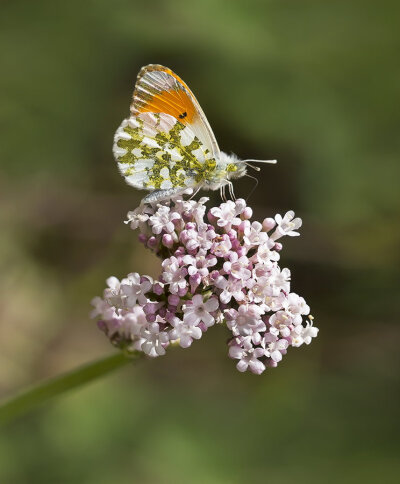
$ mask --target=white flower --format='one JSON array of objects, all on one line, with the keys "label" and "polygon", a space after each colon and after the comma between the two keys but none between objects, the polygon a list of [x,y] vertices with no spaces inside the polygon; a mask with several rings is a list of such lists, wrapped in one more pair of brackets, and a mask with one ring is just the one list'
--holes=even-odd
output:
[{"label": "white flower", "polygon": [[276,296],[267,296],[264,301],[272,311],[277,311],[283,309],[283,305],[286,300],[286,295],[282,292],[281,292]]},{"label": "white flower", "polygon": [[165,283],[170,285],[170,292],[173,294],[177,294],[181,290],[185,288],[187,284],[185,277],[187,275],[187,271],[185,267],[180,267],[178,260],[174,255],[168,259],[166,259],[162,262],[162,266],[164,270],[162,277]]},{"label": "white flower", "polygon": [[102,298],[94,298],[92,316],[99,316],[98,326],[108,337],[113,344],[129,352],[140,351],[153,357],[165,354],[167,347],[173,342],[186,349],[211,326],[223,322],[232,333],[228,351],[231,357],[237,359],[237,370],[260,374],[268,367],[276,367],[289,347],[308,344],[318,335],[318,328],[313,327],[312,318],[303,325],[303,318],[311,311],[302,297],[290,292],[290,270],[278,266],[282,244],[277,240],[284,235],[296,236],[302,221],[291,210],[282,217],[279,213],[274,219],[267,218],[261,223],[252,221],[252,210],[243,200],[229,201],[212,208],[206,213],[205,198],[198,200],[183,200],[183,194],[193,193],[191,188],[168,199],[145,202],[136,210],[128,214],[128,222],[140,231],[139,241],[162,259],[162,270],[158,282],[133,272],[121,281],[114,277],[109,278]]},{"label": "white flower", "polygon": [[217,264],[217,258],[212,255],[206,256],[207,252],[202,248],[196,255],[195,257],[190,255],[186,255],[183,257],[183,261],[187,266],[188,273],[191,277],[199,273],[202,278],[208,277],[209,272],[208,268],[213,266]]},{"label": "white flower", "polygon": [[246,245],[253,246],[263,244],[268,241],[268,235],[263,230],[262,224],[254,220],[251,225],[245,228],[244,233],[244,241]]},{"label": "white flower", "polygon": [[214,239],[217,235],[213,228],[210,228],[207,224],[203,223],[199,224],[197,224],[197,238],[199,245],[200,248],[206,250],[204,251],[208,251],[211,247]]},{"label": "white flower", "polygon": [[184,315],[184,322],[194,326],[198,325],[202,322],[208,327],[212,326],[215,321],[214,317],[210,313],[218,309],[219,305],[218,301],[216,297],[212,297],[205,302],[203,300],[203,295],[198,294],[193,296],[192,300],[187,302],[183,309]]},{"label": "white flower", "polygon": [[224,305],[230,303],[232,296],[237,302],[245,300],[245,295],[243,291],[243,283],[240,279],[236,279],[229,276],[227,280],[224,276],[219,276],[215,282],[215,286],[223,290],[219,296],[220,300]]},{"label": "white flower", "polygon": [[104,300],[101,298],[97,296],[91,300],[91,305],[95,308],[91,311],[90,316],[91,318],[95,318],[98,316],[102,316],[105,310],[109,308],[110,307],[108,303]]},{"label": "white flower", "polygon": [[309,307],[306,303],[304,299],[295,293],[290,293],[284,301],[283,306],[287,312],[289,312],[292,316],[293,314],[294,324],[301,324],[302,320],[301,315],[308,315],[310,311]]},{"label": "white flower", "polygon": [[169,337],[167,333],[163,331],[160,332],[159,324],[155,322],[156,323],[150,323],[147,327],[143,327],[141,331],[141,336],[143,339],[141,346],[142,351],[148,355],[154,357],[161,356],[165,354],[165,347],[169,341]]},{"label": "white flower", "polygon": [[148,276],[142,279],[138,273],[130,273],[127,277],[121,281],[120,287],[121,291],[126,297],[126,305],[129,307],[133,307],[138,303],[143,305],[147,303],[147,298],[145,294],[151,289],[153,280]]},{"label": "white flower", "polygon": [[206,209],[205,203],[210,199],[206,197],[202,197],[199,201],[191,200],[175,199],[174,201],[175,205],[174,210],[181,216],[185,216],[188,218],[192,218],[195,223],[199,224],[203,223],[204,216]]},{"label": "white flower", "polygon": [[249,260],[246,256],[242,256],[237,260],[233,262],[227,261],[223,264],[224,271],[228,274],[235,278],[243,281],[249,279],[251,276],[251,272],[248,268],[249,264]]},{"label": "white flower", "polygon": [[295,326],[290,335],[291,342],[291,346],[296,347],[300,347],[304,342],[303,335],[302,335],[304,328],[302,325],[297,325],[299,326]]},{"label": "white flower", "polygon": [[291,315],[284,311],[278,311],[272,315],[269,319],[269,323],[271,326],[270,333],[276,336],[281,335],[282,337],[286,337],[290,336],[291,332],[291,328],[289,326],[293,323],[293,319]]},{"label": "white flower", "polygon": [[285,268],[281,270],[277,265],[271,271],[269,278],[269,284],[272,286],[273,290],[272,296],[278,296],[281,291],[283,291],[288,294],[290,290],[290,284],[291,274],[289,269]]},{"label": "white flower", "polygon": [[272,296],[272,289],[269,283],[269,277],[261,277],[259,278],[250,280],[252,284],[247,284],[248,289],[249,287],[248,296],[250,301],[256,303],[260,303],[265,301],[267,296]]},{"label": "white flower", "polygon": [[264,356],[264,349],[259,347],[255,349],[248,340],[243,340],[236,338],[234,345],[230,346],[229,351],[229,356],[234,359],[238,359],[239,361],[236,366],[239,371],[242,372],[246,371],[249,368],[253,373],[257,374],[261,374],[265,369],[265,364],[257,359]]},{"label": "white flower", "polygon": [[303,221],[299,218],[294,218],[295,215],[293,211],[289,211],[282,217],[279,213],[275,217],[275,221],[277,222],[277,226],[270,238],[275,241],[285,235],[290,236],[297,236],[300,234],[296,230],[301,227]]},{"label": "white flower", "polygon": [[[213,216],[217,218],[217,225],[220,227],[230,227],[235,218],[237,214],[237,207],[233,201],[230,200],[225,203],[223,203],[218,207],[214,207],[209,211]],[[239,222],[240,224],[240,219]]]},{"label": "white flower", "polygon": [[155,214],[149,218],[149,223],[152,227],[153,234],[160,234],[163,230],[167,233],[172,233],[175,229],[174,225],[173,220],[180,218],[179,214],[175,212],[170,211],[169,207],[163,205],[159,207]]},{"label": "white flower", "polygon": [[317,337],[317,335],[319,331],[319,329],[313,326],[313,322],[307,321],[306,323],[306,327],[303,327],[302,336],[304,343],[308,345],[311,343],[312,339],[313,338]]},{"label": "white flower", "polygon": [[[118,323],[112,327],[112,321],[108,321],[108,325],[110,333],[110,336],[112,336],[116,333],[124,339],[128,340],[132,340],[136,337],[140,335],[142,328],[148,324],[145,315],[141,306],[136,306],[130,311],[119,311],[118,319]],[[114,319],[114,323],[116,322]]]},{"label": "white flower", "polygon": [[130,227],[134,230],[139,228],[141,232],[147,232],[147,224],[150,217],[153,213],[153,211],[150,207],[146,206],[144,207],[140,206],[133,211],[128,212],[127,219],[124,223],[130,223]]},{"label": "white flower", "polygon": [[280,257],[280,255],[277,251],[273,250],[271,250],[270,245],[268,242],[266,242],[259,245],[256,255],[258,262],[269,265],[268,264],[272,261],[278,261]]},{"label": "white flower", "polygon": [[142,328],[148,324],[147,321],[146,316],[141,305],[135,305],[130,311],[125,314],[125,320],[127,329],[129,326],[129,336],[133,339],[141,334]]},{"label": "white flower", "polygon": [[116,277],[112,276],[107,279],[106,282],[108,286],[104,291],[104,298],[111,306],[120,307],[124,306],[124,299],[121,293],[120,289],[121,283]]},{"label": "white flower", "polygon": [[264,322],[260,319],[263,312],[262,308],[258,305],[254,304],[241,304],[237,311],[231,309],[227,315],[227,326],[232,330],[235,335],[252,336],[261,331],[265,331],[266,327]]},{"label": "white flower", "polygon": [[285,352],[288,347],[289,343],[286,339],[278,339],[278,337],[270,333],[266,333],[263,339],[261,344],[265,349],[265,356],[269,357],[276,363],[282,360],[282,352]]},{"label": "white flower", "polygon": [[169,321],[173,328],[169,335],[171,341],[179,339],[179,344],[182,348],[186,348],[192,345],[193,339],[200,339],[202,335],[202,330],[198,327],[183,321],[176,317],[174,317]]},{"label": "white flower", "polygon": [[218,257],[223,257],[227,258],[230,254],[231,253],[232,245],[228,235],[227,234],[223,234],[223,235],[216,238],[212,245],[211,252]]}]

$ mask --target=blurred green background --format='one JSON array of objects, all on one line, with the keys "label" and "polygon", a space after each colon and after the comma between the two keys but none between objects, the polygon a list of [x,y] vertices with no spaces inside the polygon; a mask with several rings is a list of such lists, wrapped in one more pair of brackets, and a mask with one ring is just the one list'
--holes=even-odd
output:
[{"label": "blurred green background", "polygon": [[[396,1],[351,0],[189,1],[2,1],[0,8],[0,223],[0,393],[4,396],[28,384],[114,352],[88,315],[90,298],[101,293],[108,275],[122,277],[132,270],[157,276],[160,263],[137,242],[136,234],[123,224],[126,213],[137,206],[142,194],[123,183],[110,153],[114,131],[127,114],[135,79],[142,64],[161,63],[175,70],[192,88],[207,115],[222,149],[242,157],[279,158],[278,166],[263,166],[259,186],[250,201],[258,220],[293,208],[303,219],[302,238],[286,240],[281,262],[292,269],[294,291],[306,297],[321,333],[311,346],[291,350],[280,366],[259,376],[237,373],[234,361],[227,359],[226,331],[216,327],[188,351],[171,351],[165,358],[142,362],[70,394],[0,430],[0,482],[5,484],[46,483],[222,483],[399,483],[399,278],[400,32],[400,4]],[[238,180],[235,194],[245,197],[252,188],[252,181]]]}]

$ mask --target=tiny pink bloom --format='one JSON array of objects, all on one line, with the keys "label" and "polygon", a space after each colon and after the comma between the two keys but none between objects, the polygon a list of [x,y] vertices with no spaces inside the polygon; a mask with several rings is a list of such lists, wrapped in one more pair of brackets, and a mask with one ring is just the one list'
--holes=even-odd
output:
[{"label": "tiny pink bloom", "polygon": [[223,203],[218,207],[213,207],[210,211],[213,216],[217,219],[217,226],[222,227],[230,226],[230,225],[236,216],[236,207],[234,202],[229,200],[225,203]]},{"label": "tiny pink bloom", "polygon": [[187,269],[184,267],[180,267],[178,259],[174,256],[172,256],[168,259],[166,259],[162,262],[162,266],[164,270],[162,277],[165,284],[169,284],[170,292],[174,294],[178,294],[178,293],[186,288],[187,283],[185,278],[187,274]]},{"label": "tiny pink bloom", "polygon": [[167,233],[172,233],[175,227],[173,221],[180,218],[179,214],[175,212],[170,213],[170,208],[166,206],[160,206],[154,215],[149,218],[149,222],[151,227],[154,234],[159,234],[163,231]]},{"label": "tiny pink bloom", "polygon": [[179,339],[179,344],[182,348],[186,348],[192,345],[193,339],[200,339],[202,335],[202,331],[198,326],[194,326],[186,321],[187,322],[181,321],[179,318],[175,317],[170,320],[170,323],[173,328],[170,334],[170,340],[174,341]]},{"label": "tiny pink bloom", "polygon": [[203,295],[198,294],[193,296],[192,300],[187,302],[184,308],[184,322],[193,325],[198,325],[201,321],[208,327],[212,326],[215,322],[215,318],[210,314],[218,309],[219,305],[218,301],[216,297],[212,297],[205,302],[203,300]]},{"label": "tiny pink bloom", "polygon": [[277,226],[275,230],[271,236],[271,239],[277,240],[283,236],[287,235],[288,236],[297,236],[300,234],[296,230],[301,227],[303,221],[299,218],[295,218],[294,219],[295,215],[293,211],[288,211],[283,218],[280,214],[275,215],[275,219]]},{"label": "tiny pink bloom", "polygon": [[169,341],[169,335],[165,332],[161,331],[158,323],[155,322],[143,327],[141,331],[141,336],[143,340],[141,348],[146,354],[152,357],[161,356],[165,354],[165,347]]},{"label": "tiny pink bloom", "polygon": [[233,263],[228,261],[224,263],[223,267],[225,272],[233,277],[237,279],[244,280],[248,280],[251,276],[251,272],[248,268],[249,264],[249,259],[245,256],[243,256]]},{"label": "tiny pink bloom", "polygon": [[264,352],[263,348],[254,348],[249,342],[241,345],[234,345],[230,346],[229,351],[229,356],[234,359],[238,359],[239,361],[236,366],[239,371],[242,372],[246,371],[248,369],[256,374],[261,374],[265,369],[265,364],[258,359],[259,358],[264,356]]},{"label": "tiny pink bloom", "polygon": [[142,279],[138,273],[130,273],[127,277],[121,281],[121,286],[120,286],[122,294],[126,297],[126,304],[128,307],[132,307],[138,303],[141,304],[146,304],[147,300],[146,293],[152,289],[153,282],[150,277],[143,278]]},{"label": "tiny pink bloom", "polygon": [[270,357],[273,361],[277,363],[282,360],[282,353],[285,352],[289,344],[286,339],[279,339],[277,336],[270,333],[266,333],[261,343],[265,351],[265,356]]}]

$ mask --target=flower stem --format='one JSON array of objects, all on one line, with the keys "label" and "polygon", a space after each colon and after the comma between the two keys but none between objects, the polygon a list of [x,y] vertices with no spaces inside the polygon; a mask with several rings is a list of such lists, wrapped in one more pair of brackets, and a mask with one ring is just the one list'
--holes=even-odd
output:
[{"label": "flower stem", "polygon": [[35,407],[59,395],[72,389],[86,384],[108,373],[129,363],[141,355],[139,352],[128,355],[121,352],[92,362],[66,373],[44,381],[21,392],[10,398],[0,402],[0,425],[5,424],[30,411]]}]

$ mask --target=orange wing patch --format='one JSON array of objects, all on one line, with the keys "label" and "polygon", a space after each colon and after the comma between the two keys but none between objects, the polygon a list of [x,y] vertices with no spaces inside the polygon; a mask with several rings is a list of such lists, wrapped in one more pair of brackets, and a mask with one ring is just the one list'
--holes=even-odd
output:
[{"label": "orange wing patch", "polygon": [[173,117],[183,124],[191,128],[194,134],[206,147],[213,154],[214,158],[218,157],[220,152],[215,137],[207,120],[198,102],[185,82],[171,70],[160,65],[152,64],[142,68],[138,76],[133,94],[133,99],[130,108],[132,116],[137,116],[142,113],[148,112],[157,113],[164,113]]},{"label": "orange wing patch", "polygon": [[169,90],[166,90],[152,96],[141,105],[137,106],[137,110],[141,113],[145,112],[164,113],[168,114],[179,120],[183,124],[190,124],[195,116],[196,110],[190,97],[185,91],[177,91],[173,89]]}]

